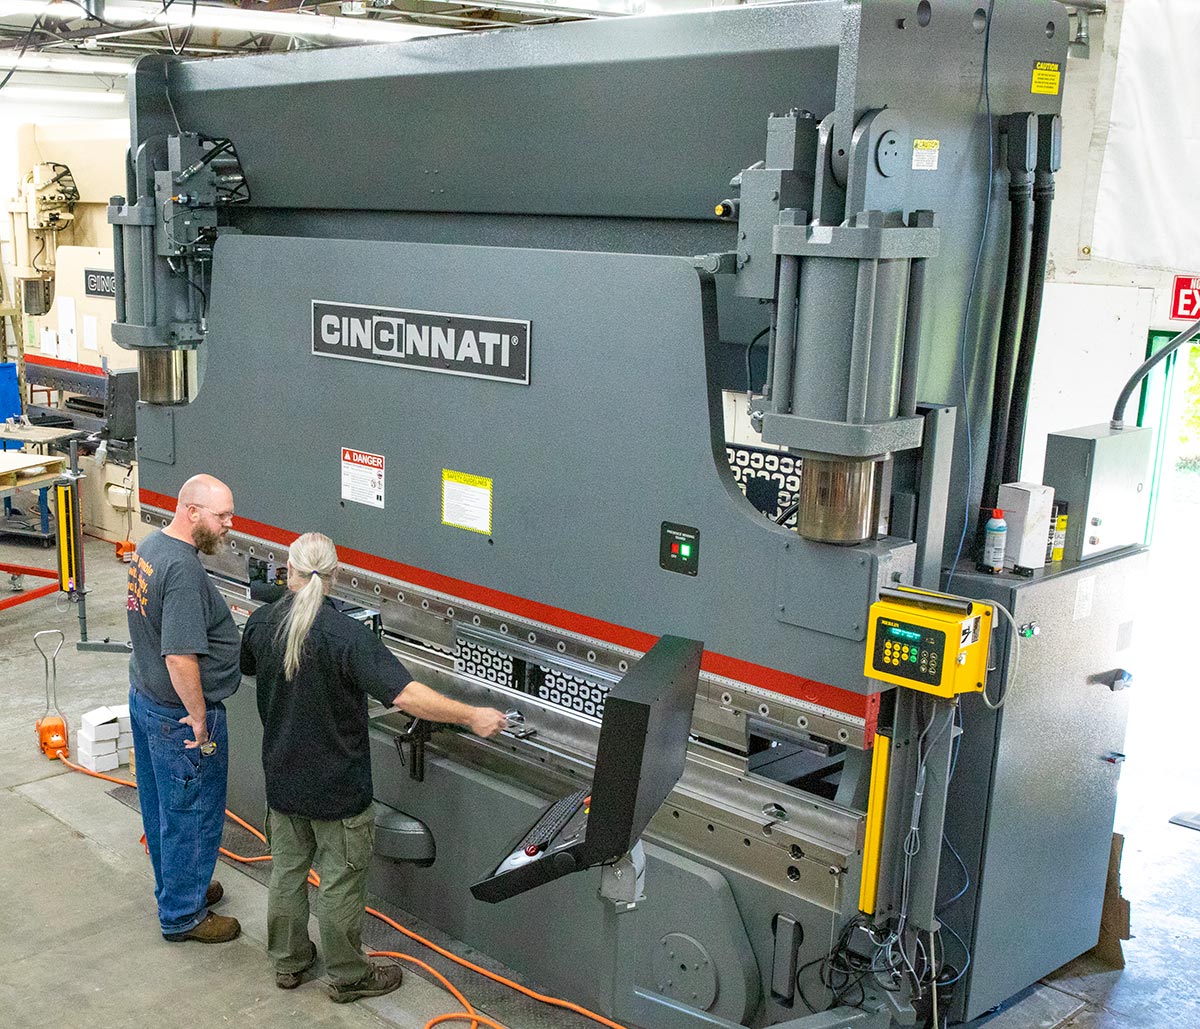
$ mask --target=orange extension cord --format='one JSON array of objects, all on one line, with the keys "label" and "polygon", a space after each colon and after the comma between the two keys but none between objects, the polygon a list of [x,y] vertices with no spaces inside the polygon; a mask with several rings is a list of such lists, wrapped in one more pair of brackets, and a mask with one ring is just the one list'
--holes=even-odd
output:
[{"label": "orange extension cord", "polygon": [[[510,988],[540,1003],[569,1010],[611,1029],[626,1029],[622,1025],[574,1003],[539,993],[473,963],[441,947],[398,923],[381,912],[368,906],[365,911],[414,941],[469,970]],[[438,980],[462,1007],[463,1011],[437,1015],[426,1023],[424,1029],[431,1029],[449,1022],[471,1022],[471,1029],[506,1029],[502,1025],[477,1012],[460,991],[443,975],[425,962],[406,954],[392,951],[370,951],[369,956],[386,957],[408,962],[424,970]],[[56,753],[64,765],[80,773],[117,784],[137,788],[136,782],[89,770],[68,760],[61,750]],[[222,846],[220,853],[234,861],[247,864],[272,860],[270,855],[249,857],[233,853]],[[265,844],[267,839],[260,831],[227,809],[225,815]],[[309,883],[319,885],[319,875],[310,869]]]}]

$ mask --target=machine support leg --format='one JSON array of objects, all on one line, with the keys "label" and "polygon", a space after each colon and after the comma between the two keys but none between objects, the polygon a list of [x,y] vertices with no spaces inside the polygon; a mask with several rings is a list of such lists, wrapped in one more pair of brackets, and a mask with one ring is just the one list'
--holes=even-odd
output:
[{"label": "machine support leg", "polygon": [[642,916],[641,905],[644,901],[645,859],[643,847],[639,841],[630,853],[617,862],[602,869],[600,895],[605,901],[605,928],[613,942],[613,961],[610,974],[610,1009],[615,1019],[670,1029],[743,1029],[739,1024],[678,1002],[672,998],[635,986],[639,975],[638,960],[639,921]]},{"label": "machine support leg", "polygon": [[955,725],[956,701],[934,697],[903,688],[897,698],[879,891],[878,918],[904,918],[906,928],[928,931],[936,927],[936,896],[953,740],[958,731]]},{"label": "machine support leg", "polygon": [[66,593],[76,604],[80,630],[80,639],[76,647],[80,651],[119,653],[127,653],[132,649],[129,643],[111,641],[107,638],[102,641],[89,641],[88,636],[86,608],[87,587],[84,566],[82,521],[79,503],[79,480],[84,476],[79,470],[77,441],[70,441],[70,471],[55,486],[58,515],[58,528],[59,590]]},{"label": "machine support leg", "polygon": [[913,861],[910,891],[909,921],[915,928],[930,932],[937,926],[936,907],[942,848],[941,842],[944,829],[950,766],[956,729],[955,724],[956,701],[936,699],[932,701],[931,719],[925,732],[924,777],[924,797],[918,830],[923,845]]}]

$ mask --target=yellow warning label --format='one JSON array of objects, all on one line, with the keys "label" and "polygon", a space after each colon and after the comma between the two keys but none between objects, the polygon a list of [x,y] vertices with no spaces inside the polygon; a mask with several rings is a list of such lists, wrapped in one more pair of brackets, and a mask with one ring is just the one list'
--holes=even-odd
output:
[{"label": "yellow warning label", "polygon": [[443,469],[442,488],[442,523],[486,535],[492,535],[492,507],[493,479],[447,469]]},{"label": "yellow warning label", "polygon": [[913,139],[912,170],[937,170],[940,151],[940,141],[936,139]]},{"label": "yellow warning label", "polygon": [[1061,63],[1051,61],[1039,61],[1034,63],[1031,82],[1031,93],[1042,95],[1059,95],[1061,82]]}]

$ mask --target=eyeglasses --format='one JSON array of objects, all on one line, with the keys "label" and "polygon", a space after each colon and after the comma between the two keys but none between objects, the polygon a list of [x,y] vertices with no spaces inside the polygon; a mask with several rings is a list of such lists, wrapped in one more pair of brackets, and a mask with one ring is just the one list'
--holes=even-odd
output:
[{"label": "eyeglasses", "polygon": [[218,512],[204,505],[194,504],[190,504],[187,506],[198,508],[208,512],[216,517],[218,521],[223,523],[227,522],[232,523],[234,515],[233,510]]}]

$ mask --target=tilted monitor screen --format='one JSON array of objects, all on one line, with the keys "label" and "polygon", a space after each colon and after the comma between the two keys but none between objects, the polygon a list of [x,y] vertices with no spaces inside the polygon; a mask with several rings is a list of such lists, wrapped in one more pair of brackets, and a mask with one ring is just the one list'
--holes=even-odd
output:
[{"label": "tilted monitor screen", "polygon": [[479,900],[494,904],[576,871],[620,858],[634,847],[650,821],[678,782],[685,764],[703,643],[665,635],[612,690],[606,700],[589,803],[582,788],[562,798],[545,810],[531,829],[510,845],[508,855],[485,878],[471,886],[471,893]]},{"label": "tilted monitor screen", "polygon": [[677,783],[684,768],[693,713],[703,643],[678,637],[664,635],[611,692],[606,700],[593,781],[591,807],[586,839],[587,863],[610,860],[630,851]]}]

